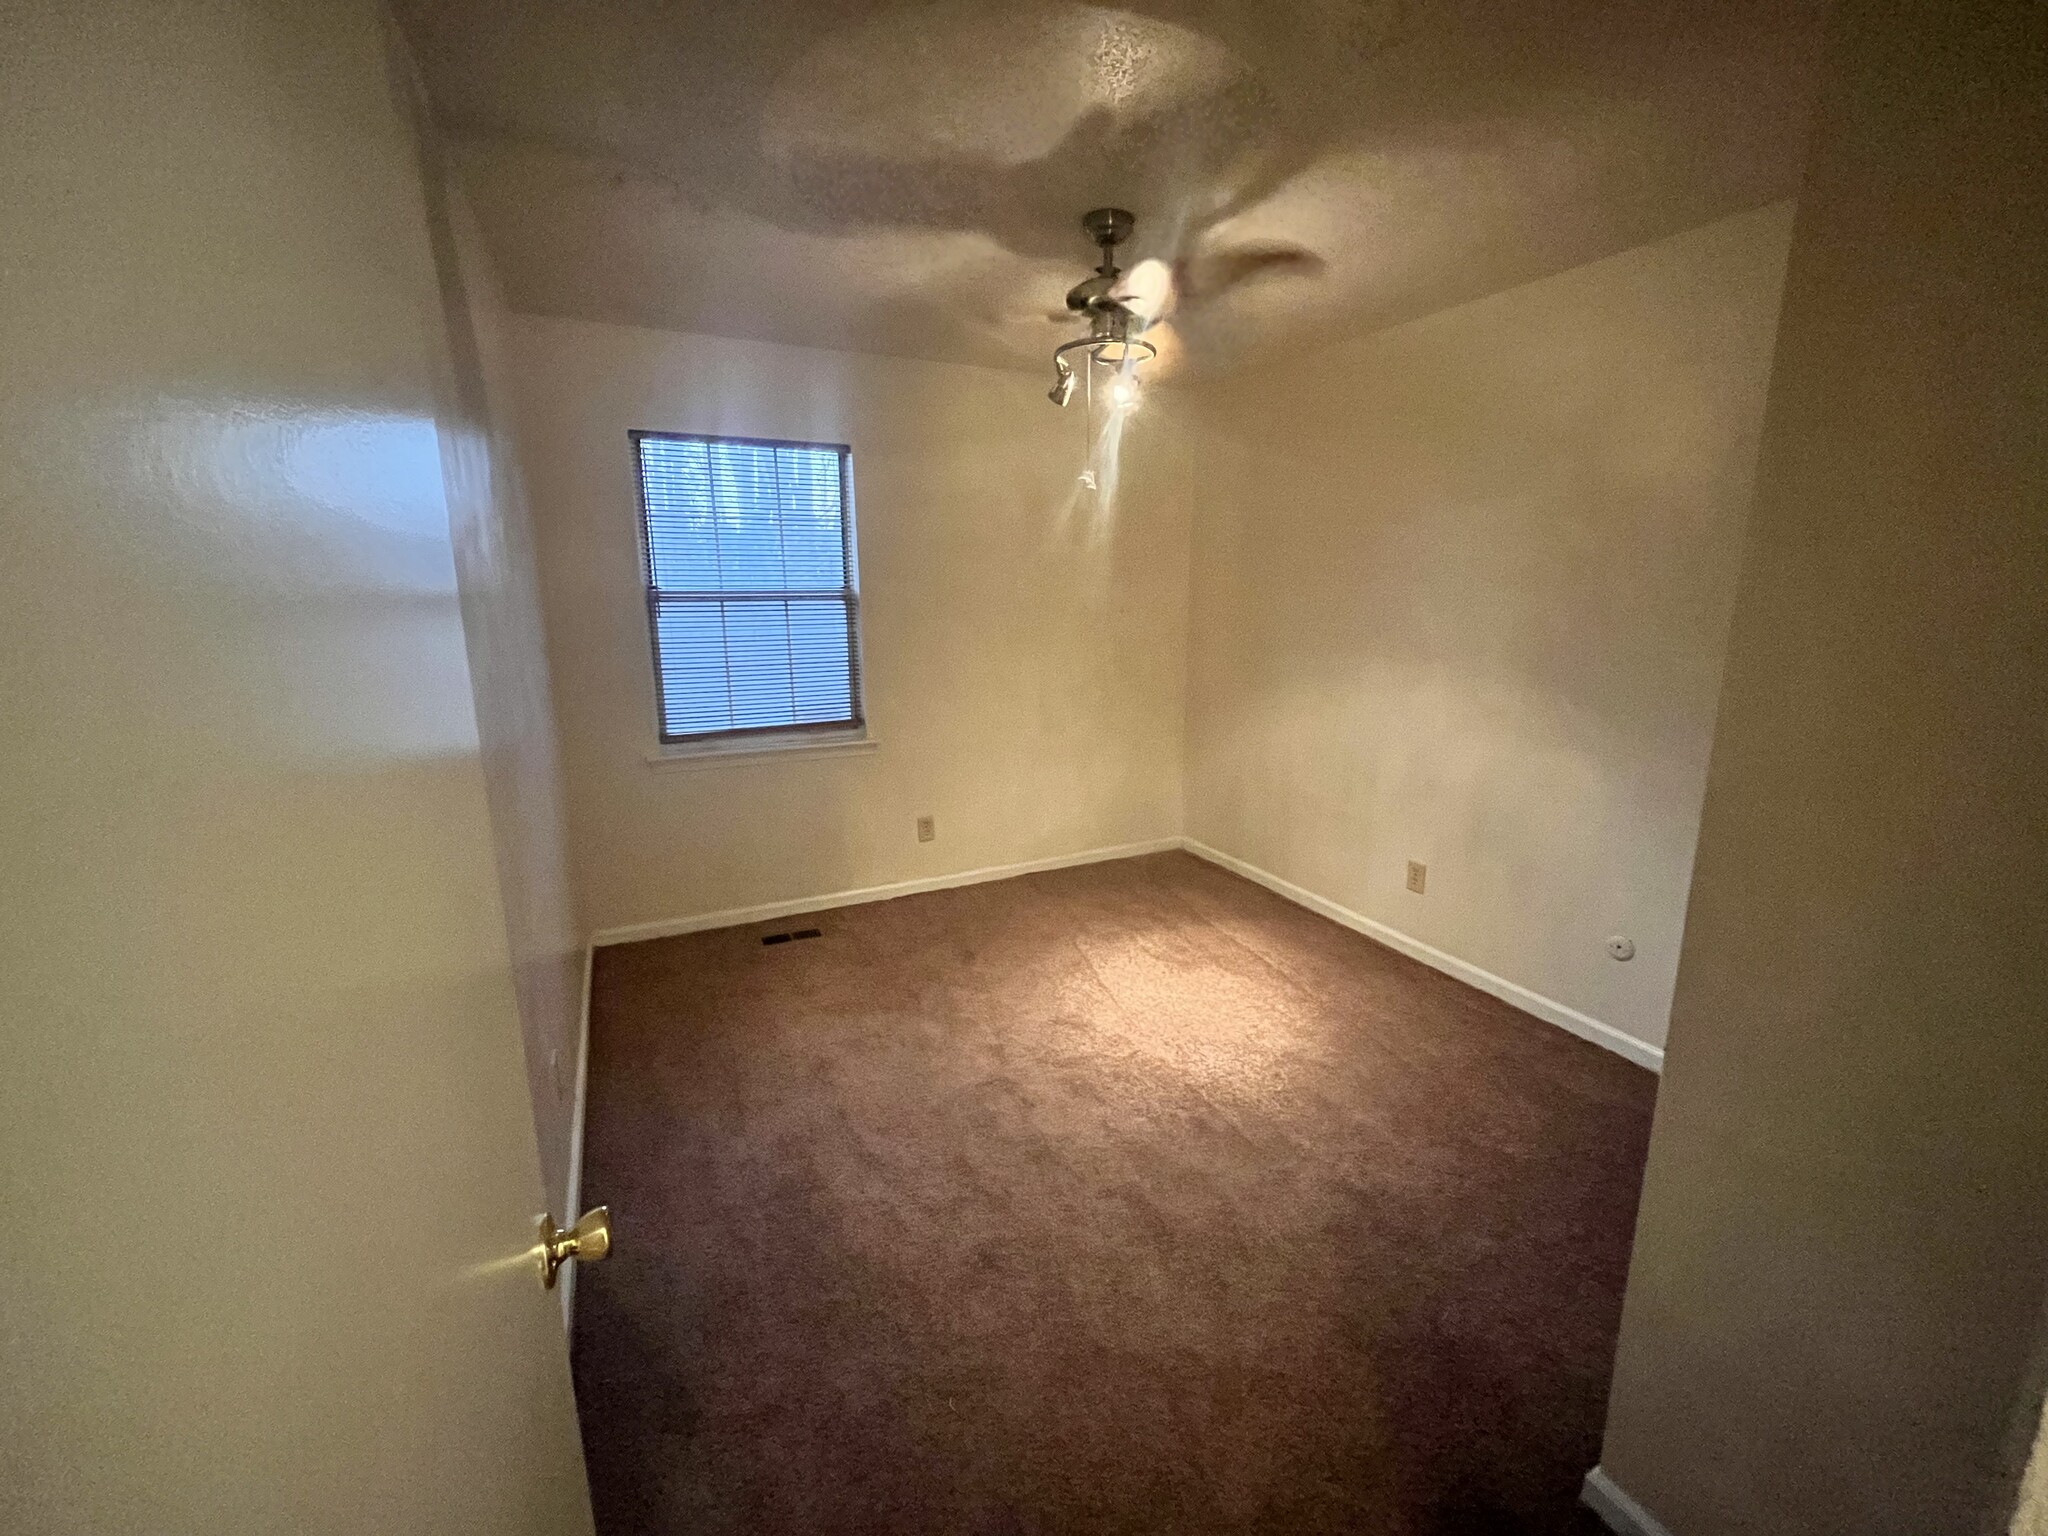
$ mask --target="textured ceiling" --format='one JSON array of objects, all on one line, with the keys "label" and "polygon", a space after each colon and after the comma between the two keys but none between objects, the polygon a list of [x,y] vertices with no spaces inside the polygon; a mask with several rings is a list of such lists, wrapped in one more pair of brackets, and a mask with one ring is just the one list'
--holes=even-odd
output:
[{"label": "textured ceiling", "polygon": [[1795,192],[1823,0],[1167,0],[1133,9],[1003,0],[884,5],[855,0],[665,4],[655,0],[398,0],[397,7],[512,303],[522,310],[935,359],[1040,368],[1054,343],[1078,333],[1060,299],[1094,260],[1077,220],[1088,207],[1117,202],[1139,215],[1132,254],[1173,260],[1180,280],[1170,348],[1176,363],[1211,367],[1329,333],[1361,331],[1524,281]]}]

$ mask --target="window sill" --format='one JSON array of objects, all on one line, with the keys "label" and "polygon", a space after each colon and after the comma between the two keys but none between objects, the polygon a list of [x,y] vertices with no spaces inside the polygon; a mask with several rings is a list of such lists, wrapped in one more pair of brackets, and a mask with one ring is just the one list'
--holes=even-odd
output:
[{"label": "window sill", "polygon": [[865,754],[878,745],[873,737],[861,732],[823,735],[812,732],[779,737],[773,735],[747,738],[742,742],[699,745],[677,744],[657,748],[645,754],[647,766],[658,771],[707,769],[801,758]]}]

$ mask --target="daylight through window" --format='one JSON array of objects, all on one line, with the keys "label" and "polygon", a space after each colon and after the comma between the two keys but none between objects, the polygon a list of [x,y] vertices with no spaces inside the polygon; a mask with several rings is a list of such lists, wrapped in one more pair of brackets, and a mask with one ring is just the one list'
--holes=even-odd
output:
[{"label": "daylight through window", "polygon": [[673,743],[752,733],[848,729],[861,724],[857,584],[851,518],[850,451],[840,446],[636,432],[642,510],[645,583],[663,742]]}]

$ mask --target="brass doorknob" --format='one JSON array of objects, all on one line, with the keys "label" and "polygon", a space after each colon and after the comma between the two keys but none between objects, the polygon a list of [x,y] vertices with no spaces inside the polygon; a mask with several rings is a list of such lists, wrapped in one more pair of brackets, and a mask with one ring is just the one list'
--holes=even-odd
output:
[{"label": "brass doorknob", "polygon": [[561,1265],[572,1257],[594,1262],[608,1255],[612,1243],[608,1207],[599,1206],[583,1215],[570,1230],[557,1229],[550,1214],[541,1215],[538,1226],[540,1270],[544,1288],[554,1289]]}]

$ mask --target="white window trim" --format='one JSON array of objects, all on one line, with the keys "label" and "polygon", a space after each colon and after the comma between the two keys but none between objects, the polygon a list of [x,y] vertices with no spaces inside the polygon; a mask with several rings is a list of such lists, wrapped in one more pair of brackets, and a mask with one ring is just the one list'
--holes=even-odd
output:
[{"label": "white window trim", "polygon": [[803,758],[865,754],[874,750],[878,743],[863,727],[852,727],[842,731],[822,732],[815,729],[783,733],[767,732],[701,743],[679,742],[660,745],[645,754],[645,761],[652,770],[704,769]]},{"label": "white window trim", "polygon": [[[773,446],[834,448],[846,456],[842,493],[849,589],[855,603],[853,637],[855,660],[853,702],[860,719],[840,729],[794,728],[786,732],[711,733],[704,739],[665,739],[659,670],[660,650],[651,605],[643,600],[642,613],[651,663],[643,686],[656,744],[643,755],[648,767],[657,770],[699,769],[809,757],[862,754],[877,745],[869,732],[864,597],[859,586],[858,519],[855,511],[851,444],[761,438],[752,440]],[[645,436],[734,442],[750,438],[653,428],[629,431],[634,467],[634,523],[639,585],[644,599],[648,593],[651,568],[640,439]]]}]

